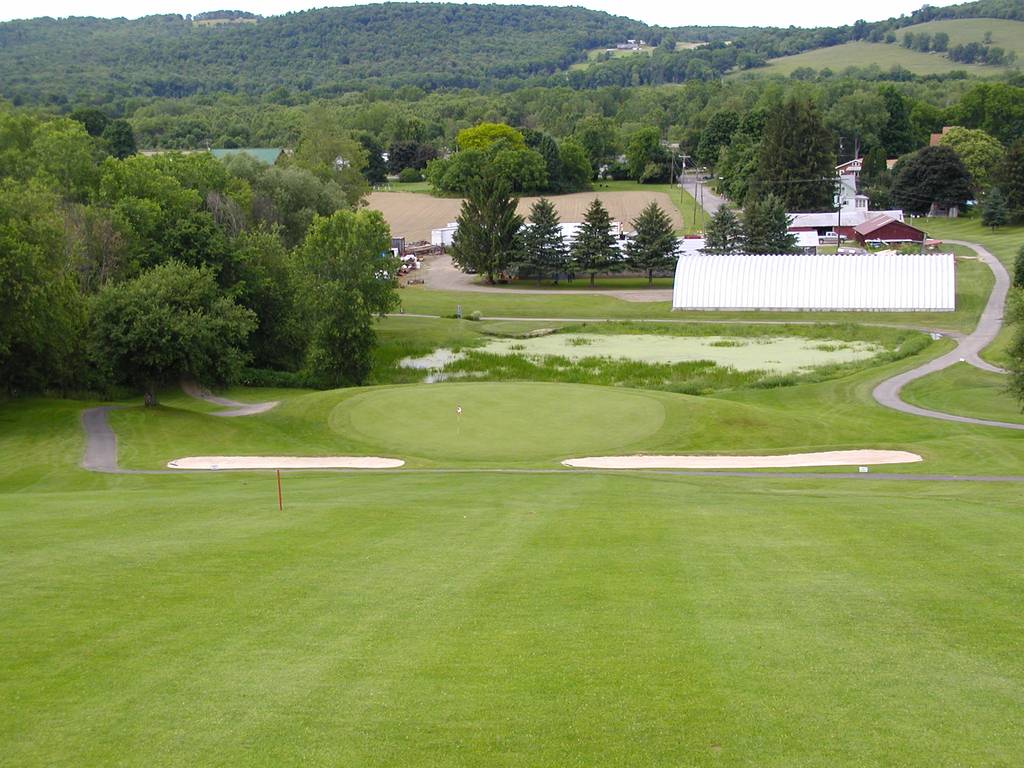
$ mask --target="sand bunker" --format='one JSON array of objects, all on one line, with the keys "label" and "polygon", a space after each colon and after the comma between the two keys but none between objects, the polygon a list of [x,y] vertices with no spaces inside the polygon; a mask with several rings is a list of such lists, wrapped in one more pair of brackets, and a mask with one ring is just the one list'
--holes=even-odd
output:
[{"label": "sand bunker", "polygon": [[404,466],[404,460],[377,457],[339,456],[314,457],[274,456],[198,456],[181,458],[168,462],[167,467],[174,469],[228,470],[251,469],[385,469]]},{"label": "sand bunker", "polygon": [[883,450],[847,450],[768,456],[723,456],[649,455],[589,457],[564,460],[562,464],[571,467],[609,469],[739,469],[812,467],[896,464],[920,462],[922,457],[911,452]]}]

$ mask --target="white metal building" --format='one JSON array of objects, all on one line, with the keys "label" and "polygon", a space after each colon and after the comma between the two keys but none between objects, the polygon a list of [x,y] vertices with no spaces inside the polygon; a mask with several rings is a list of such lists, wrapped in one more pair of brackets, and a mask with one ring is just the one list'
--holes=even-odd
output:
[{"label": "white metal building", "polygon": [[678,259],[673,292],[673,309],[706,310],[850,310],[873,311],[953,311],[955,307],[954,258],[952,254],[882,252],[846,255],[824,254],[793,254],[765,255],[684,253]]}]

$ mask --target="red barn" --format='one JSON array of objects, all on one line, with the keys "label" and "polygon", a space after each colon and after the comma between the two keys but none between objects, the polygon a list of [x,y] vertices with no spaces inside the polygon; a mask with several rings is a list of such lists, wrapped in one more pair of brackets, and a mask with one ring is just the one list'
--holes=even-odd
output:
[{"label": "red barn", "polygon": [[912,242],[919,243],[926,239],[925,232],[911,225],[884,214],[880,214],[853,228],[853,235],[858,242],[863,244],[869,241],[880,241],[888,244]]}]

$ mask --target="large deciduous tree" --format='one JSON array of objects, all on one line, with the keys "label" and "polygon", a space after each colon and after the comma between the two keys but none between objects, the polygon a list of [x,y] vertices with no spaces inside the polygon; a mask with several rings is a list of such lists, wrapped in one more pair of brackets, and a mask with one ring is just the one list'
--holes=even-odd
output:
[{"label": "large deciduous tree", "polygon": [[70,383],[74,375],[75,352],[82,322],[81,304],[72,267],[65,252],[63,223],[57,213],[58,197],[34,183],[26,186],[5,179],[0,185],[0,385],[10,391],[22,388],[36,389]]},{"label": "large deciduous tree", "polygon": [[495,173],[489,173],[473,180],[467,198],[463,201],[460,214],[457,220],[458,226],[451,249],[453,261],[464,271],[484,273],[491,284],[495,281],[495,276],[503,272],[520,257],[522,245],[520,231],[523,225],[523,219],[516,211],[518,200],[512,194],[508,182]]},{"label": "large deciduous tree", "polygon": [[506,143],[511,149],[526,149],[527,145],[523,134],[510,126],[500,123],[481,123],[475,126],[461,130],[456,137],[456,143],[459,150],[463,151],[472,149],[481,150],[486,150],[498,142]]},{"label": "large deciduous tree", "polygon": [[611,217],[599,198],[595,198],[588,208],[571,248],[572,263],[574,270],[589,274],[590,284],[594,285],[597,273],[617,268],[620,264],[620,255],[615,236],[611,228]]},{"label": "large deciduous tree", "polygon": [[677,243],[671,219],[655,202],[650,202],[632,223],[636,234],[626,245],[625,250],[628,264],[631,269],[646,273],[649,285],[653,283],[654,273],[670,270],[674,266]]},{"label": "large deciduous tree", "polygon": [[307,367],[310,378],[320,386],[339,386],[364,383],[370,372],[375,338],[373,315],[381,316],[399,305],[396,287],[397,260],[390,253],[390,231],[380,212],[367,210],[354,211],[340,210],[330,216],[315,218],[296,256],[297,264],[296,284],[309,334]]},{"label": "large deciduous tree", "polygon": [[592,176],[591,166],[586,153],[582,146],[574,139],[570,138],[562,141],[558,148],[561,161],[561,189],[565,191],[576,191],[585,189],[589,187]]},{"label": "large deciduous tree", "polygon": [[127,282],[108,285],[98,293],[91,308],[90,345],[97,367],[108,372],[114,381],[143,388],[147,405],[155,404],[157,388],[185,377],[220,385],[235,380],[247,359],[246,341],[256,324],[255,314],[221,293],[211,269],[192,267],[176,261],[168,261]]},{"label": "large deciduous tree", "polygon": [[898,206],[915,214],[924,215],[935,205],[947,208],[964,205],[972,194],[969,174],[954,150],[946,146],[929,146],[901,159],[894,169],[893,197]]},{"label": "large deciduous tree", "polygon": [[776,195],[788,211],[814,211],[832,209],[835,168],[832,134],[824,125],[815,106],[808,100],[793,97],[788,99],[768,119],[760,149],[757,171],[749,194],[760,196]]},{"label": "large deciduous tree", "polygon": [[580,119],[575,128],[574,135],[584,149],[591,164],[592,175],[596,175],[602,165],[610,163],[614,160],[619,150],[619,135],[614,121],[605,117],[594,115],[589,115]]},{"label": "large deciduous tree", "polygon": [[722,149],[729,145],[740,124],[740,117],[736,112],[729,110],[723,110],[715,113],[701,132],[699,141],[695,156],[697,162],[704,165],[711,166],[717,165]]},{"label": "large deciduous tree", "polygon": [[939,140],[939,145],[952,148],[957,154],[970,175],[974,194],[979,195],[988,189],[994,182],[1005,158],[1005,150],[1001,143],[980,129],[970,129],[957,126],[949,129]]},{"label": "large deciduous tree", "polygon": [[668,176],[669,170],[667,166],[668,154],[661,144],[660,132],[656,127],[650,126],[638,130],[629,138],[626,148],[626,160],[630,178],[639,182],[663,181]]}]

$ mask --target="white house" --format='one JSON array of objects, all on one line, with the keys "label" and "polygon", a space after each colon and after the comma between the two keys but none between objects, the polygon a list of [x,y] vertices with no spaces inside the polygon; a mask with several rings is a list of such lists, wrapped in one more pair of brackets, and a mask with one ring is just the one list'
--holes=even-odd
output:
[{"label": "white house", "polygon": [[955,307],[955,279],[953,254],[879,252],[847,255],[792,254],[766,255],[685,253],[678,258],[673,291],[673,310],[755,310],[914,311],[953,311]]}]

